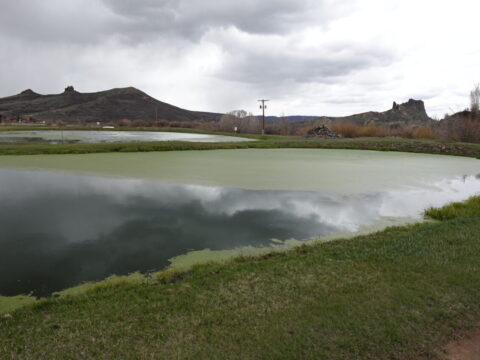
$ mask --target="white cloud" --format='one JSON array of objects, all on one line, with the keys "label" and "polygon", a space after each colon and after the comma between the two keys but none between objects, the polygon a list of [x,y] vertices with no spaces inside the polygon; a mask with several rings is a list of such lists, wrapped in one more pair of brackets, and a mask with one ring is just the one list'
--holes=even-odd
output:
[{"label": "white cloud", "polygon": [[278,114],[342,115],[371,110],[386,111],[394,100],[401,103],[411,97],[424,99],[431,115],[442,116],[444,112],[456,111],[468,107],[468,92],[480,79],[480,46],[476,27],[480,4],[469,0],[446,1],[380,0],[321,1],[305,0],[294,2],[285,0],[253,1],[206,0],[192,3],[185,0],[91,0],[87,1],[73,0],[3,0],[0,4],[0,59],[2,66],[0,77],[0,96],[6,96],[29,87],[43,93],[61,92],[64,86],[72,84],[80,91],[93,91],[122,86],[135,86],[162,100],[185,108],[220,112],[240,108],[256,112],[258,96],[271,98],[269,113]]}]

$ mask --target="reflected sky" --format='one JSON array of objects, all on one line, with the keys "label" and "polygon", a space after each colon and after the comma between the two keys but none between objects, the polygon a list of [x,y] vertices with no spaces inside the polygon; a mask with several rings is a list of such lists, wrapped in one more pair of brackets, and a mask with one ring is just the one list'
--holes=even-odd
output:
[{"label": "reflected sky", "polygon": [[153,132],[147,131],[143,132],[127,131],[90,131],[72,130],[70,131],[12,131],[0,133],[0,142],[45,142],[54,144],[65,143],[110,143],[129,142],[152,141],[176,141],[199,142],[232,142],[253,141],[249,139],[228,136],[188,133],[166,132]]},{"label": "reflected sky", "polygon": [[39,297],[86,281],[100,280],[110,275],[161,269],[168,264],[168,259],[189,251],[206,249],[221,250],[251,245],[258,247],[272,245],[272,240],[303,239],[328,235],[341,231],[356,231],[360,225],[368,225],[385,216],[420,218],[424,208],[466,198],[480,191],[480,181],[473,176],[445,180],[426,186],[359,195],[336,195],[307,191],[248,190],[232,188],[210,187],[166,184],[155,181],[82,176],[50,171],[33,171],[0,169],[0,295],[7,296],[32,292]]}]

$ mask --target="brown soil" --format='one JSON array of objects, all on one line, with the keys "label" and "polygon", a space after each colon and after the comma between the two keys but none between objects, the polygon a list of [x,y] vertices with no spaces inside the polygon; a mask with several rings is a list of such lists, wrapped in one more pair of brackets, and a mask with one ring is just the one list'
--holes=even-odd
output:
[{"label": "brown soil", "polygon": [[447,344],[435,358],[428,357],[420,357],[415,360],[480,360],[480,326],[474,330],[468,333],[461,339],[453,341]]},{"label": "brown soil", "polygon": [[480,327],[468,334],[466,338],[460,340],[454,341],[448,344],[445,349],[446,353],[441,360],[480,360]]}]

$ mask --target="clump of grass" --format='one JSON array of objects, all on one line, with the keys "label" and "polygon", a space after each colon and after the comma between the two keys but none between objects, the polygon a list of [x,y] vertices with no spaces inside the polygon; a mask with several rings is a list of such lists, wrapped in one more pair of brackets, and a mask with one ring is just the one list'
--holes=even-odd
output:
[{"label": "clump of grass", "polygon": [[458,203],[453,203],[445,206],[441,208],[430,208],[425,211],[425,216],[437,220],[443,221],[457,218],[462,217],[480,217],[480,196],[475,196],[464,202]]},{"label": "clump of grass", "polygon": [[167,270],[162,271],[155,273],[152,277],[153,283],[158,284],[170,284],[175,283],[179,281],[185,277],[189,272],[180,270],[169,269]]},{"label": "clump of grass", "polygon": [[137,272],[126,276],[121,276],[113,275],[100,282],[90,282],[79,285],[56,293],[53,295],[62,296],[75,296],[88,293],[94,293],[102,291],[106,289],[115,289],[126,286],[133,285],[137,285],[142,283],[146,281],[145,275]]},{"label": "clump of grass", "polygon": [[20,295],[22,296],[6,297],[0,296],[0,316],[11,312],[22,307],[27,305],[32,304],[36,301],[35,297]]}]

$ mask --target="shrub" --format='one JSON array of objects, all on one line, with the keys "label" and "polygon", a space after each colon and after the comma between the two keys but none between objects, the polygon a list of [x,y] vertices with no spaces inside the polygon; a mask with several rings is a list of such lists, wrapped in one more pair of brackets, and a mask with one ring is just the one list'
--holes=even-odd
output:
[{"label": "shrub", "polygon": [[295,135],[301,136],[305,136],[308,132],[308,131],[312,129],[312,126],[304,126],[297,128],[295,132]]},{"label": "shrub", "polygon": [[352,123],[340,123],[336,124],[332,124],[331,129],[337,133],[342,135],[345,137],[349,138],[358,137],[359,131],[359,126]]},{"label": "shrub", "polygon": [[440,134],[443,139],[451,141],[473,142],[480,143],[480,118],[477,117],[469,111],[465,111],[453,115],[444,119],[439,128]]},{"label": "shrub", "polygon": [[409,139],[413,138],[413,129],[411,128],[399,128],[391,131],[391,136],[395,136]]},{"label": "shrub", "polygon": [[124,127],[131,126],[132,122],[130,120],[126,119],[120,119],[122,120],[118,121],[118,126]]},{"label": "shrub", "polygon": [[358,136],[363,137],[374,137],[379,136],[379,130],[377,127],[377,126],[371,124],[369,125],[363,126],[358,128]]},{"label": "shrub", "polygon": [[437,138],[438,136],[436,132],[429,126],[422,126],[414,129],[413,130],[412,134],[414,138],[433,139]]}]

